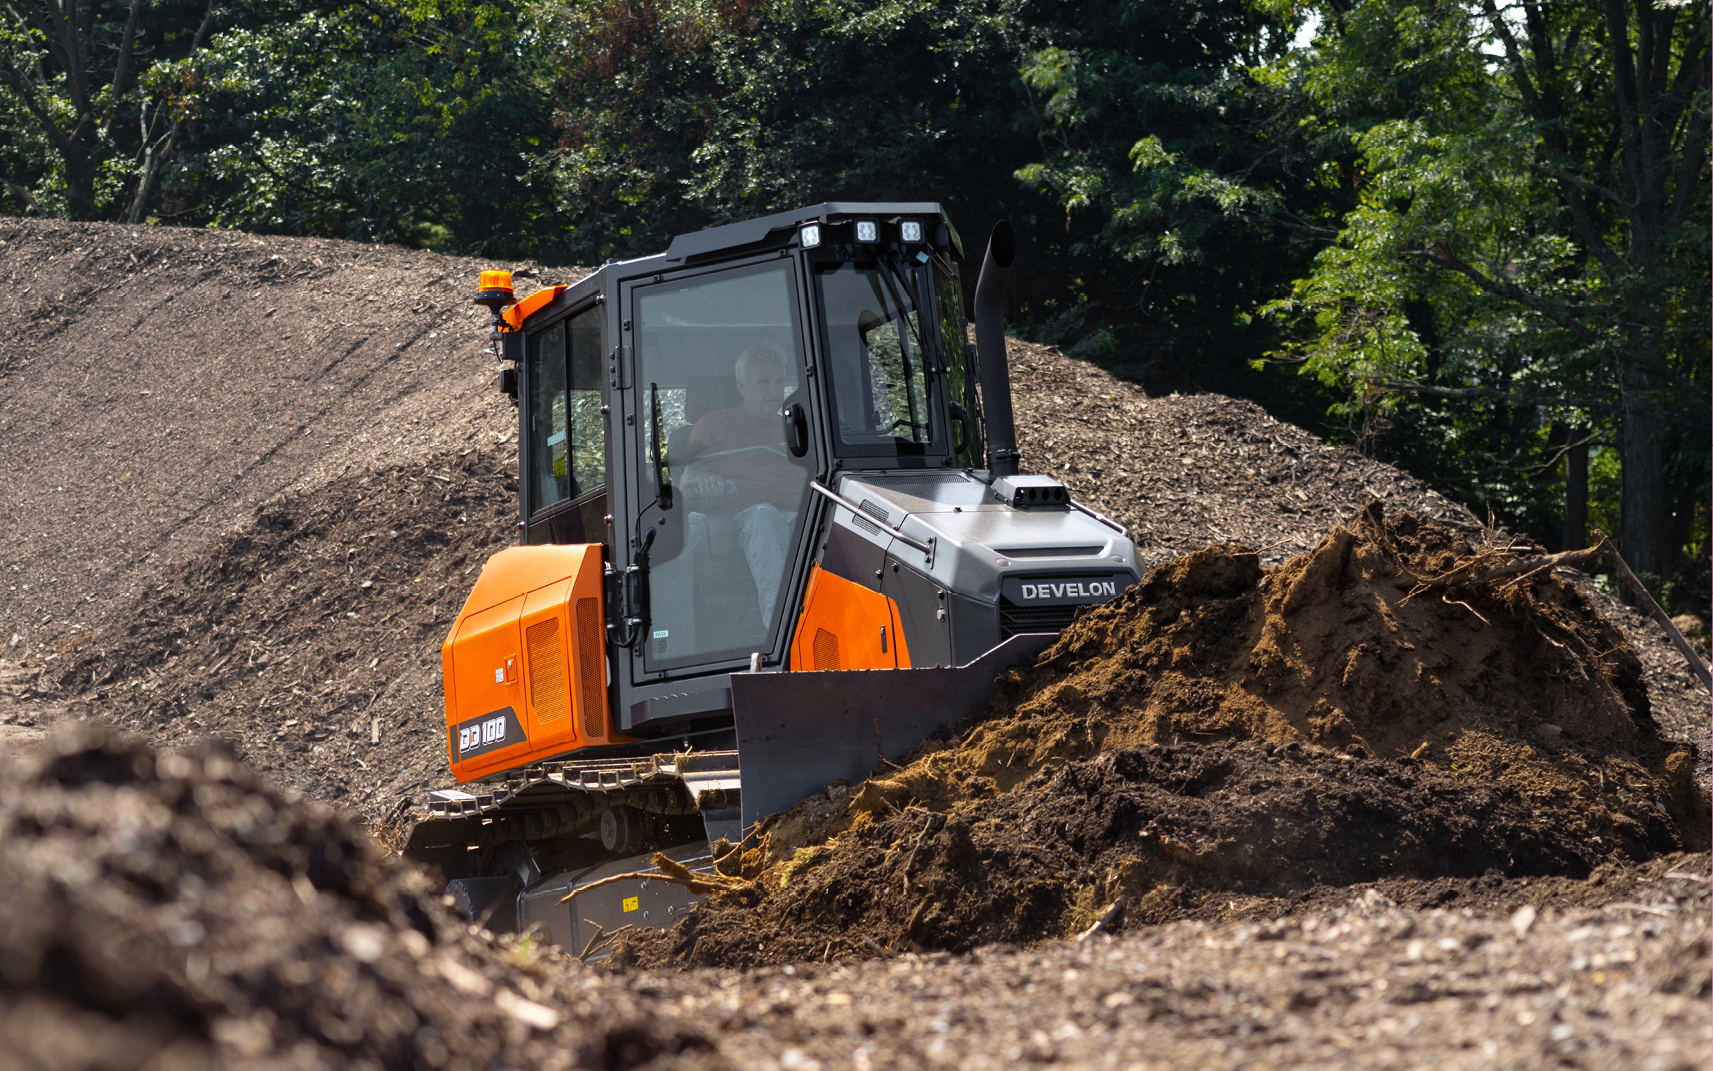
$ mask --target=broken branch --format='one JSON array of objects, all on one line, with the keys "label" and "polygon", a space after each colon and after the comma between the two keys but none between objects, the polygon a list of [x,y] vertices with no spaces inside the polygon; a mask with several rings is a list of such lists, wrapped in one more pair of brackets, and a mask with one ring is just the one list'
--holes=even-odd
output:
[{"label": "broken branch", "polygon": [[627,872],[598,880],[570,891],[557,904],[563,904],[594,889],[622,881],[664,881],[684,886],[693,894],[702,894],[720,891],[728,891],[753,887],[750,882],[715,873],[704,877],[698,877],[687,868],[657,852],[651,860],[658,870],[654,872]]},{"label": "broken branch", "polygon": [[1078,934],[1076,941],[1080,943],[1088,940],[1103,930],[1117,915],[1121,908],[1124,901],[1120,898],[1112,903],[1098,920],[1097,920],[1087,929]]},{"label": "broken branch", "polygon": [[1663,627],[1683,658],[1705,687],[1713,692],[1713,676],[1698,654],[1632,571],[1605,533],[1595,530],[1599,543],[1596,549],[1601,551],[1619,575],[1637,596],[1652,617]]}]

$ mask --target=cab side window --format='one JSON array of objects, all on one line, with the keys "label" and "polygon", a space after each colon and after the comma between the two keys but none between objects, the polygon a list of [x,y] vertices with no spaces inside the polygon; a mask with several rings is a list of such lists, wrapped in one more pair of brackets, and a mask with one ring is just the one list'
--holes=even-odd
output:
[{"label": "cab side window", "polygon": [[602,488],[605,481],[606,423],[601,410],[601,369],[599,308],[593,308],[533,335],[527,350],[531,437],[530,450],[531,508],[534,512],[587,495]]}]

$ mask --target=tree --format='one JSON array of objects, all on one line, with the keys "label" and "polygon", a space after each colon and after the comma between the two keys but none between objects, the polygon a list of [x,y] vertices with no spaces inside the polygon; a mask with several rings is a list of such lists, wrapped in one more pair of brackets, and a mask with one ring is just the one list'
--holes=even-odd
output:
[{"label": "tree", "polygon": [[1276,338],[1251,314],[1309,267],[1304,237],[1319,238],[1335,220],[1343,191],[1321,173],[1324,163],[1343,150],[1303,121],[1309,104],[1297,88],[1253,75],[1288,54],[1293,27],[1289,15],[1216,0],[1192,0],[1183,4],[1118,6],[1104,11],[1076,39],[1029,53],[1020,71],[1039,154],[1016,177],[1062,205],[1065,252],[1099,262],[1101,273],[1121,282],[1100,294],[1101,315],[1130,348],[1157,348],[1178,359],[1196,352],[1195,372],[1146,377],[1155,384],[1262,394],[1274,408],[1311,423],[1315,416],[1292,403],[1293,385],[1277,378],[1259,383],[1244,377],[1248,361],[1231,361],[1220,375],[1220,356],[1258,357]]},{"label": "tree", "polygon": [[528,252],[554,233],[548,204],[525,179],[535,157],[551,144],[548,69],[540,64],[516,5],[443,3],[393,7],[341,4],[294,13],[291,18],[248,18],[214,36],[179,80],[196,83],[196,134],[167,181],[176,219],[265,232],[327,235],[363,241],[386,241],[463,251]]},{"label": "tree", "polygon": [[[61,161],[64,197],[69,215],[82,220],[95,217],[98,179],[112,152],[113,125],[120,116],[132,73],[138,23],[144,0],[130,0],[122,9],[122,21],[114,21],[99,0],[14,0],[6,5],[9,24],[0,31],[0,84],[8,88]],[[10,181],[7,188],[30,203],[35,200],[26,187]]]},{"label": "tree", "polygon": [[317,0],[288,4],[241,0],[79,5],[66,0],[13,4],[0,43],[0,117],[19,120],[0,126],[1,204],[32,212],[141,222],[151,219],[477,250],[535,251],[554,230],[550,201],[536,193],[528,178],[535,157],[552,143],[548,72],[520,5],[462,0],[398,0],[376,3]]},{"label": "tree", "polygon": [[[1097,170],[1129,172],[1127,152],[1153,118],[1167,122],[1165,151],[1223,160],[1249,150],[1226,146],[1277,101],[1250,101],[1231,80],[1232,65],[1288,42],[1277,21],[1239,0],[1137,0],[1097,3],[1056,0],[748,0],[665,4],[652,0],[576,0],[554,8],[543,36],[566,42],[557,94],[560,146],[551,166],[571,245],[585,261],[654,251],[674,233],[822,199],[938,200],[973,243],[1000,217],[1016,225],[1021,249],[1009,317],[1014,330],[1170,389],[1180,385],[1251,392],[1263,378],[1287,397],[1306,392],[1280,375],[1255,376],[1241,358],[1261,353],[1269,326],[1247,315],[1308,265],[1277,232],[1263,232],[1234,217],[1182,238],[1180,261],[1141,255],[1134,234],[1110,227],[1104,205],[1077,203],[1078,181]],[[1150,96],[1149,117],[1131,114],[1140,96]]]},{"label": "tree", "polygon": [[1448,0],[1426,5],[1377,0],[1323,6],[1324,32],[1312,52],[1295,60],[1295,73],[1328,124],[1346,131],[1361,157],[1360,199],[1279,314],[1308,313],[1315,327],[1300,350],[1312,372],[1355,389],[1355,408],[1397,414],[1423,402],[1457,411],[1447,424],[1455,433],[1488,422],[1487,441],[1506,441],[1513,456],[1562,454],[1566,427],[1615,447],[1623,465],[1618,541],[1636,571],[1659,582],[1676,567],[1690,517],[1704,510],[1709,377],[1707,300],[1708,10],[1703,6],[1663,7],[1646,0],[1587,0],[1548,6],[1533,0],[1502,9],[1492,0]]}]

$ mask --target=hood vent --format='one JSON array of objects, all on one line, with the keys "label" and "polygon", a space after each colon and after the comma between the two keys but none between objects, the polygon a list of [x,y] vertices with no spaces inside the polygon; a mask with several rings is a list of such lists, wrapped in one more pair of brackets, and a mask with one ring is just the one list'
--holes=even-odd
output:
[{"label": "hood vent", "polygon": [[1091,545],[1087,546],[992,548],[995,553],[1014,559],[1056,558],[1073,557],[1088,557],[1102,555],[1105,549],[1104,545]]}]

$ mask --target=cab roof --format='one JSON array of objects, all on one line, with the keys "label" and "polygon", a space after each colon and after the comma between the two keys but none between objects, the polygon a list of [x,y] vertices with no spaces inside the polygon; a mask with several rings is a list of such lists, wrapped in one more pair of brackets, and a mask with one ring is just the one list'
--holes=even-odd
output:
[{"label": "cab roof", "polygon": [[840,219],[862,216],[890,217],[913,216],[944,218],[944,212],[937,202],[825,202],[820,204],[676,236],[664,255],[670,260],[682,260],[749,245],[762,241],[775,231],[792,228],[808,222],[833,222]]}]

